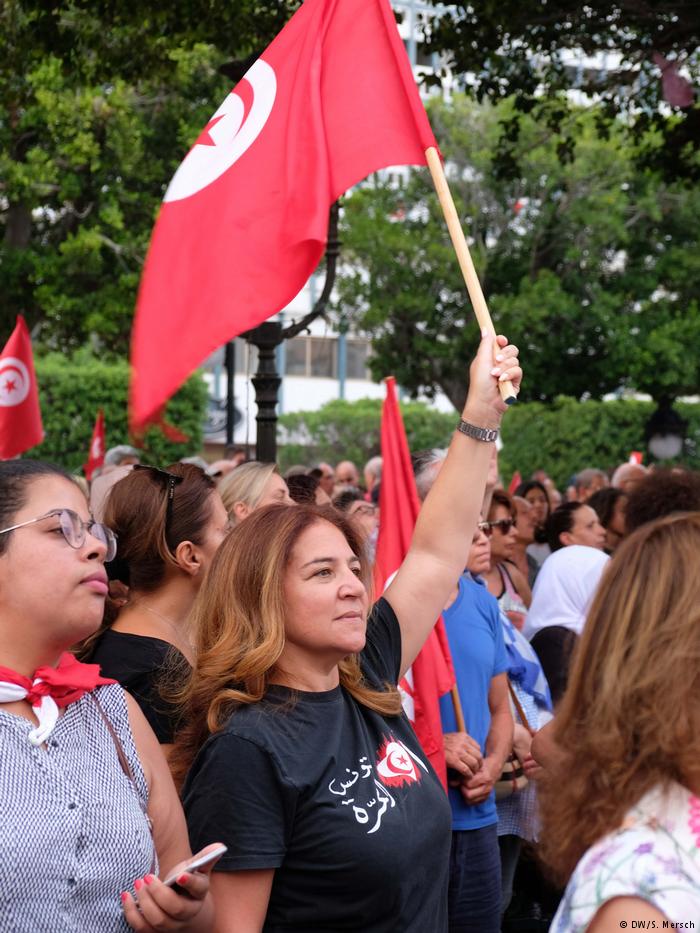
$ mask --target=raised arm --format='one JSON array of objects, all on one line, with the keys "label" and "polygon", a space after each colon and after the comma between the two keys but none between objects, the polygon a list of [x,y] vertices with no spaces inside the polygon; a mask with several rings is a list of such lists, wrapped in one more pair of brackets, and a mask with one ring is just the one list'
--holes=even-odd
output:
[{"label": "raised arm", "polygon": [[[466,564],[473,534],[482,506],[493,443],[480,441],[455,430],[444,464],[420,511],[410,549],[396,576],[384,594],[398,617],[402,634],[402,675],[411,664],[431,630]],[[505,409],[498,388],[499,377],[510,379],[517,390],[522,376],[516,348],[507,344],[505,337],[482,337],[477,355],[470,368],[469,392],[462,414],[463,420],[479,428],[498,429]],[[494,339],[498,348],[494,366]]]}]

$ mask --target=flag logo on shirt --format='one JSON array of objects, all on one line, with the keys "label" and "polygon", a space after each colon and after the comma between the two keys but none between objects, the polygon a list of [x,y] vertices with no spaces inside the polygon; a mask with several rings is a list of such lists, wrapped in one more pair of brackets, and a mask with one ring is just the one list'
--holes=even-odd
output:
[{"label": "flag logo on shirt", "polygon": [[385,785],[392,786],[399,786],[420,781],[421,773],[416,766],[417,763],[424,771],[428,770],[425,764],[401,742],[390,736],[383,744],[378,751],[377,772]]}]

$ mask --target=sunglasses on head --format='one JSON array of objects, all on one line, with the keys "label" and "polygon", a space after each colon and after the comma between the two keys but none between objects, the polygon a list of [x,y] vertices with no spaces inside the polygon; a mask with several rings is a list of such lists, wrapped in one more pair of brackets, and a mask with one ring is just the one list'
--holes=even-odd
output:
[{"label": "sunglasses on head", "polygon": [[182,483],[184,478],[153,466],[138,464],[134,465],[135,470],[144,470],[149,471],[152,477],[161,482],[166,491],[167,501],[165,523],[165,529],[166,538],[169,527],[172,513],[174,495],[176,486]]}]

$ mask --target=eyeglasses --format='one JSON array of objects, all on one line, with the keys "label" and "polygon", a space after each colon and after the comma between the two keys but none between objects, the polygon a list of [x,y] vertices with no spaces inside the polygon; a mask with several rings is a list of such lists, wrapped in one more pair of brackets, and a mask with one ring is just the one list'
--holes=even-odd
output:
[{"label": "eyeglasses", "polygon": [[356,508],[352,513],[353,516],[372,516],[376,514],[377,508],[374,504],[368,503],[364,503]]},{"label": "eyeglasses", "polygon": [[478,528],[488,536],[491,536],[494,528],[498,528],[502,534],[507,534],[516,524],[515,520],[511,519],[501,519],[499,520],[482,522],[478,523]]},{"label": "eyeglasses", "polygon": [[134,465],[135,470],[149,470],[155,479],[159,480],[166,485],[167,493],[167,501],[164,531],[166,539],[172,512],[175,487],[183,482],[183,477],[171,473],[154,466],[138,464]]},{"label": "eyeglasses", "polygon": [[77,513],[69,509],[56,509],[36,518],[0,530],[1,535],[52,517],[59,518],[59,525],[57,529],[61,531],[66,542],[74,549],[79,549],[85,544],[86,532],[106,546],[105,563],[113,560],[116,555],[117,547],[117,538],[113,531],[104,524],[91,520],[85,523]]}]

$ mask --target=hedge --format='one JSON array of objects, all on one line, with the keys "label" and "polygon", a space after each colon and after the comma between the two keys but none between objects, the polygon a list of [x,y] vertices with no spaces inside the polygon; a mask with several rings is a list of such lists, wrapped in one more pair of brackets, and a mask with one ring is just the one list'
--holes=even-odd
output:
[{"label": "hedge", "polygon": [[[104,411],[107,448],[129,442],[127,423],[127,401],[129,370],[127,362],[107,363],[83,351],[79,351],[71,359],[56,353],[35,359],[45,439],[42,444],[28,451],[25,456],[53,461],[74,472],[80,472],[86,459],[97,412],[101,407]],[[205,415],[207,389],[201,377],[193,376],[169,402],[165,419],[189,437],[189,442],[181,444],[171,442],[157,429],[149,429],[143,440],[143,461],[155,464],[168,463],[199,452],[202,444],[202,431]]]},{"label": "hedge", "polygon": [[[532,403],[518,404],[508,411],[503,421],[500,471],[505,484],[517,469],[525,478],[537,469],[544,469],[562,489],[571,476],[585,467],[594,466],[610,470],[627,460],[632,450],[645,451],[644,427],[655,407],[654,403],[629,400],[579,402],[569,397],[560,397],[552,404]],[[338,400],[328,403],[317,411],[286,414],[280,418],[280,465],[283,470],[296,463],[309,465],[323,460],[335,463],[342,459],[349,459],[360,465],[379,452],[380,440],[381,400],[364,399],[353,403]],[[440,413],[422,403],[412,402],[401,406],[410,449],[414,451],[448,445],[458,415]],[[676,403],[675,408],[688,422],[688,431],[682,463],[700,470],[700,405]]]},{"label": "hedge", "polygon": [[[506,483],[517,468],[524,478],[537,469],[545,469],[559,488],[564,488],[571,477],[584,468],[592,466],[610,470],[628,459],[632,450],[645,452],[645,462],[649,462],[645,440],[645,424],[655,409],[655,403],[630,400],[580,402],[570,397],[558,397],[551,406],[535,402],[516,406],[505,415],[502,431],[503,447],[500,459],[501,475]],[[678,461],[694,469],[700,469],[700,405],[678,403],[673,407],[689,422],[684,454]]]},{"label": "hedge", "polygon": [[[280,417],[279,446],[278,458],[282,471],[295,464],[311,465],[322,461],[328,461],[334,464],[343,459],[350,459],[361,467],[368,459],[380,453],[381,399],[362,399],[352,403],[341,400],[332,400],[316,411],[306,411],[286,414]],[[411,451],[447,446],[455,423],[455,415],[437,412],[423,403],[409,402],[400,405]]]}]

